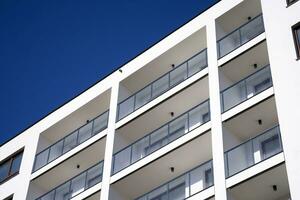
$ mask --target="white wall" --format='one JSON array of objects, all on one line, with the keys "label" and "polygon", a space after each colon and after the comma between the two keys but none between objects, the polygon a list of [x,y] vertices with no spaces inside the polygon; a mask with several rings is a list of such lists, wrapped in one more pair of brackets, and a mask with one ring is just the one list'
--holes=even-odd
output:
[{"label": "white wall", "polygon": [[300,108],[299,104],[300,100],[300,61],[296,59],[296,53],[291,28],[292,26],[300,21],[300,3],[299,1],[287,8],[285,0],[261,0],[267,39],[267,44],[273,80],[274,89],[276,97],[276,106],[277,108],[285,158],[290,190],[292,199],[300,199],[300,155],[300,147],[299,143],[300,139],[299,130]]}]

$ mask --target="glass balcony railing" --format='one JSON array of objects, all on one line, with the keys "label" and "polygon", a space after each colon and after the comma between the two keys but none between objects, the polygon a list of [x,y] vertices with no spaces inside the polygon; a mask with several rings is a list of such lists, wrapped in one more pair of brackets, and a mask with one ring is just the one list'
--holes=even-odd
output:
[{"label": "glass balcony railing", "polygon": [[36,199],[37,200],[67,200],[72,198],[102,181],[103,164],[103,160],[101,162],[88,169],[75,177],[67,181],[49,192],[42,196]]},{"label": "glass balcony railing", "polygon": [[220,58],[228,54],[239,47],[251,40],[257,36],[264,32],[264,26],[263,17],[261,14],[256,17],[252,19],[245,24],[238,28],[233,31],[219,40],[218,40],[217,44],[218,48],[218,57]]},{"label": "glass balcony railing", "polygon": [[142,196],[135,200],[183,200],[189,198],[189,197],[198,193],[208,188],[209,187],[214,185],[213,172],[212,160],[207,162],[178,177]]},{"label": "glass balcony railing", "polygon": [[114,154],[113,159],[113,169],[112,173],[114,174],[129,166],[134,163],[150,154],[159,149],[178,138],[205,123],[209,121],[210,119],[209,101],[207,100],[202,103],[176,118],[135,142],[129,146]]},{"label": "glass balcony railing", "polygon": [[108,115],[109,111],[106,111],[83,126],[79,128],[73,132],[57,142],[36,155],[34,164],[33,171],[36,171],[49,163],[64,154],[77,146],[92,137],[99,133],[103,130],[106,129],[108,121]]},{"label": "glass balcony railing", "polygon": [[222,113],[247,100],[252,97],[269,88],[273,86],[272,80],[271,73],[269,65],[268,65],[252,74],[231,86],[221,92]]},{"label": "glass balcony railing", "polygon": [[173,69],[153,82],[134,94],[118,104],[118,110],[117,119],[120,120],[157,97],[164,93],[193,75],[207,67],[207,53],[206,49],[202,50],[202,51],[183,63]]},{"label": "glass balcony railing", "polygon": [[279,126],[278,125],[274,127],[265,131],[261,134],[252,139],[251,139],[246,142],[241,144],[226,152],[225,151],[225,156],[226,176],[229,177],[242,171],[270,157],[282,152],[282,146],[281,142]]}]

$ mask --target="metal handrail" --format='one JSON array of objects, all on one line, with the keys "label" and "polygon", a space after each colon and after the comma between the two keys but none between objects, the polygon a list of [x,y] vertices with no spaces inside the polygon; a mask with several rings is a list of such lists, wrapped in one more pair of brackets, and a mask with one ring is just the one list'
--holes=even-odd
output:
[{"label": "metal handrail", "polygon": [[[210,120],[210,112],[209,99],[207,99],[199,104],[181,114],[177,117],[166,123],[162,125],[158,128],[152,131],[146,135],[139,139],[135,141],[129,145],[114,153],[113,157],[113,161],[112,174],[115,174],[120,171],[124,169],[141,159],[143,159],[141,158],[139,159],[134,162],[132,162],[132,155],[130,155],[130,164],[127,166],[117,171],[114,171],[115,161],[115,156],[119,153],[123,151],[128,148],[131,148],[132,150],[133,145],[134,145],[146,138],[151,136],[151,134],[164,127],[167,126],[176,120],[183,116],[187,114],[194,109],[206,103],[208,104],[208,111],[209,117],[208,115],[208,120],[202,124],[198,125],[200,126],[195,127],[187,132],[185,134],[189,132],[202,125]],[[166,144],[161,146],[161,147],[150,153],[144,156],[143,158],[151,154],[159,149],[173,141],[174,140],[170,141]],[[168,129],[168,137],[169,135],[169,127]],[[132,154],[132,151],[129,153]],[[188,117],[189,119],[189,116]]]},{"label": "metal handrail", "polygon": [[[205,53],[206,59],[206,64],[203,66],[202,66],[200,71],[204,69],[208,66],[207,63],[207,49],[205,48],[185,61],[175,67],[171,70],[165,73],[157,78],[153,81],[148,84],[141,89],[136,92],[123,100],[120,102],[118,104],[117,120],[119,121],[127,116],[131,113],[141,107],[136,108],[133,108],[133,111],[124,116],[120,118],[119,117],[119,109],[120,105],[129,99],[136,96],[139,92],[148,87],[153,85],[156,81],[167,75],[171,75],[169,74],[174,71],[180,67],[184,64],[189,62],[190,60],[203,53]],[[170,83],[168,83],[168,88],[160,94],[160,95],[174,87],[180,83],[170,86]],[[151,93],[151,97],[147,103],[143,104],[143,106],[151,101],[157,97],[159,96],[153,96]],[[188,69],[187,72],[187,78],[189,78],[194,75],[193,73],[190,77],[188,74]],[[135,107],[136,104],[134,102],[134,107]],[[188,63],[187,65],[187,70],[188,68]],[[169,82],[171,81],[169,80],[168,80]],[[135,97],[134,100],[135,102]]]},{"label": "metal handrail", "polygon": [[54,195],[52,196],[54,196],[53,200],[55,200],[55,198],[56,190],[63,185],[69,182],[70,182],[69,191],[68,193],[70,193],[72,181],[73,180],[82,175],[85,174],[85,181],[84,190],[83,190],[74,196],[72,198],[78,195],[88,189],[95,185],[95,184],[91,186],[87,186],[87,175],[88,171],[97,166],[98,165],[102,165],[102,172],[98,172],[100,173],[97,175],[101,175],[101,178],[99,182],[98,182],[99,184],[102,180],[103,168],[103,160],[98,163],[92,166],[79,174],[72,178],[68,180],[57,186],[48,192],[41,196],[37,198],[36,199],[36,200],[40,200],[44,197],[50,193],[54,191]]},{"label": "metal handrail", "polygon": [[[40,169],[56,159],[61,156],[78,146],[78,145],[82,143],[80,143],[77,141],[78,139],[79,130],[83,127],[87,125],[89,123],[93,123],[92,125],[93,129],[92,127],[91,137],[90,138],[94,136],[100,132],[106,129],[107,127],[108,121],[108,117],[107,118],[106,121],[105,126],[96,133],[93,133],[94,129],[94,121],[100,117],[106,114],[108,115],[109,114],[109,110],[107,110],[96,117],[94,118],[86,124],[83,125],[73,131],[67,135],[63,137],[63,138],[57,141],[53,144],[49,146],[40,152],[36,154],[35,159],[35,161],[33,167],[33,172],[34,172]],[[72,148],[67,151],[63,152],[56,158],[50,161],[49,160],[49,155],[48,155],[47,160],[44,165],[42,165],[37,168],[35,168],[37,159],[36,158],[41,154],[48,150],[49,150],[48,154],[51,154],[50,153],[51,146],[52,147],[60,142],[64,141],[63,142],[63,145],[65,140],[65,139],[71,135],[75,133],[76,132],[77,132],[77,136],[76,145]],[[61,148],[64,149],[64,146]],[[88,137],[87,141],[89,139]]]}]

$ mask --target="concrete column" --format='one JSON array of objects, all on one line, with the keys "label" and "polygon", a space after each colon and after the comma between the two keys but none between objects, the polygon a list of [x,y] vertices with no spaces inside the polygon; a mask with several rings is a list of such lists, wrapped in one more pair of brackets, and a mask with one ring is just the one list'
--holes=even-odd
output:
[{"label": "concrete column", "polygon": [[271,70],[274,88],[276,105],[280,127],[284,153],[291,198],[294,200],[300,199],[300,192],[299,188],[300,184],[300,147],[299,143],[300,139],[299,132],[300,108],[299,106],[300,102],[300,61],[295,58],[297,58],[294,43],[292,31],[291,27],[300,21],[300,1],[287,7],[286,0],[261,0],[263,14],[267,39],[267,44]]},{"label": "concrete column", "polygon": [[109,199],[110,181],[112,162],[114,140],[115,132],[115,128],[117,109],[118,98],[119,86],[119,82],[116,82],[112,87],[111,91],[110,106],[109,114],[108,127],[108,132],[106,140],[106,145],[105,149],[104,162],[103,173],[102,184],[101,195],[100,199],[103,200],[107,200]]},{"label": "concrete column", "polygon": [[214,176],[215,198],[217,200],[227,200],[225,180],[224,161],[224,157],[223,136],[222,131],[221,110],[220,97],[219,78],[217,60],[216,32],[215,20],[210,20],[207,24],[207,40],[208,58],[209,80],[210,107],[211,117],[212,131],[211,129],[212,135],[212,146],[213,162]]}]

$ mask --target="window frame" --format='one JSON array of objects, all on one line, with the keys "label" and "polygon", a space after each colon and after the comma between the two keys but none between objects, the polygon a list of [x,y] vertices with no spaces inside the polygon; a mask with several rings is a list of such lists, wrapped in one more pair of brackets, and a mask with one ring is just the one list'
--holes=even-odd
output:
[{"label": "window frame", "polygon": [[[3,164],[8,163],[9,165],[9,167],[8,174],[6,174],[6,178],[5,176],[3,180],[0,180],[0,185],[7,181],[8,180],[19,174],[20,169],[21,167],[23,156],[24,148],[23,148],[19,150],[8,157],[0,162],[0,166],[5,165]],[[21,159],[19,168],[16,172],[12,173],[12,171],[13,161],[20,155],[21,155]]]},{"label": "window frame", "polygon": [[297,31],[300,31],[300,22],[296,23],[296,24],[292,26],[292,33],[293,35],[295,48],[296,52],[297,60],[299,60],[300,58],[300,38],[297,33]]}]

